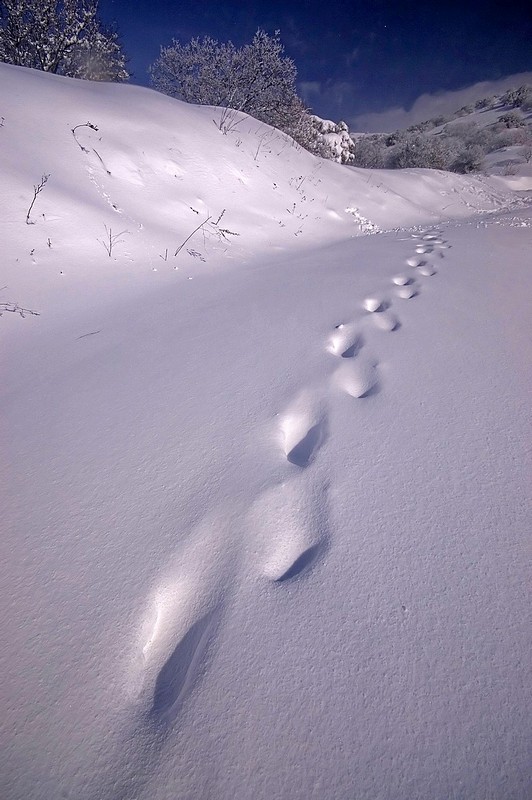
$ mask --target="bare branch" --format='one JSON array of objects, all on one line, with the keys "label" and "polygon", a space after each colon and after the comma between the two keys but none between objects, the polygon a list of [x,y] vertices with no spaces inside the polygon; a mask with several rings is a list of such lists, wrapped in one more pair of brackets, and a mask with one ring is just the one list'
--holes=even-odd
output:
[{"label": "bare branch", "polygon": [[36,185],[33,186],[34,191],[34,195],[26,215],[26,224],[32,224],[29,219],[31,212],[38,195],[42,192],[51,174],[46,174],[41,177],[40,182]]}]

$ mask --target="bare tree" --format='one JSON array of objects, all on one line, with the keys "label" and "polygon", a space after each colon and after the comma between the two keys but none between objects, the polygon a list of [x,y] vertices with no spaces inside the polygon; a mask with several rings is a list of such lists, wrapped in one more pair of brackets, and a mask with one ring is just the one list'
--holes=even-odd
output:
[{"label": "bare tree", "polygon": [[125,68],[126,60],[115,30],[105,28],[99,20],[97,0],[0,0],[0,61],[73,77],[92,80],[115,81],[125,80],[130,76]]}]

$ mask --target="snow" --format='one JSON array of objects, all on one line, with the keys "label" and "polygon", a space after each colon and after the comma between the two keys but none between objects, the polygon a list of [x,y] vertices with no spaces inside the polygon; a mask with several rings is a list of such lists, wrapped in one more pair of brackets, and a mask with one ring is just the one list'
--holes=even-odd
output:
[{"label": "snow", "polygon": [[[366,172],[319,160],[248,117],[226,136],[217,128],[220,110],[188,106],[139,87],[83,83],[2,64],[0,217],[2,221],[1,371],[3,568],[1,772],[4,798],[140,798],[388,798],[392,800],[529,797],[530,615],[528,602],[530,514],[530,307],[532,215],[528,198],[490,180],[424,170]],[[34,187],[45,173],[49,178],[25,224]],[[120,233],[109,257],[101,242]]]}]

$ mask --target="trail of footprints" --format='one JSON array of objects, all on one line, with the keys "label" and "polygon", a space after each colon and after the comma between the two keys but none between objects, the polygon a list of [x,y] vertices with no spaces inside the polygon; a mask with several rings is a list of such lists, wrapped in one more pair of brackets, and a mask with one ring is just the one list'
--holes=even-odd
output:
[{"label": "trail of footprints", "polygon": [[[405,259],[406,270],[395,275],[391,281],[391,300],[378,295],[366,297],[362,304],[374,328],[386,332],[397,331],[400,327],[399,317],[392,311],[393,300],[406,300],[416,297],[420,292],[419,278],[431,277],[436,274],[435,259],[444,255],[443,250],[449,246],[441,237],[441,231],[431,230],[411,235],[415,245],[415,255]],[[357,399],[369,397],[377,392],[379,384],[378,375],[378,361],[365,353],[365,343],[363,333],[364,322],[349,321],[338,324],[327,340],[326,351],[343,361],[335,371],[333,380],[348,394]],[[319,414],[313,406],[311,397],[302,394],[280,420],[286,459],[304,468],[310,464],[325,437],[316,435],[316,429],[326,430],[326,413],[322,404]],[[293,458],[300,450],[302,457]]]},{"label": "trail of footprints", "polygon": [[[329,436],[327,402],[328,388],[343,392],[358,402],[369,400],[380,391],[378,361],[367,350],[364,334],[366,325],[387,333],[400,330],[400,321],[394,310],[395,301],[409,300],[420,293],[420,280],[437,274],[436,261],[443,257],[447,244],[436,229],[412,234],[416,252],[406,260],[405,269],[392,278],[388,298],[378,295],[366,297],[363,303],[365,314],[362,320],[341,322],[332,331],[325,344],[326,351],[338,362],[327,387],[303,389],[276,419],[279,447],[289,465],[286,481],[268,490],[253,503],[245,519],[245,528],[257,534],[257,550],[262,552],[262,575],[274,584],[282,585],[297,578],[310,569],[328,547],[327,517],[327,483],[320,469],[319,452]],[[201,535],[191,537],[195,541],[194,552],[182,553],[179,565],[152,596],[150,618],[144,624],[141,646],[141,675],[136,678],[137,695],[142,693],[147,670],[150,677],[151,693],[149,718],[158,725],[173,719],[192,687],[223,614],[223,585],[232,567],[220,570],[220,560],[207,557],[207,551],[213,548],[227,553],[231,548],[223,516],[215,515],[201,524]],[[198,547],[206,556],[198,576]],[[191,576],[187,577],[187,566],[189,562]]]},{"label": "trail of footprints", "polygon": [[[406,259],[405,270],[392,277],[389,298],[378,295],[366,297],[362,303],[367,316],[361,321],[348,321],[338,324],[327,339],[325,350],[340,362],[332,374],[331,385],[357,400],[369,399],[380,391],[378,360],[366,351],[363,328],[368,324],[383,332],[397,331],[400,327],[399,317],[393,312],[394,301],[409,300],[421,293],[419,280],[436,274],[435,259],[443,256],[447,245],[438,230],[429,230],[412,235],[415,245],[415,255]],[[319,472],[319,450],[327,438],[328,430],[325,387],[323,394],[304,390],[280,417],[279,426],[280,440],[286,460],[302,470],[316,462],[316,471]],[[308,525],[308,519],[299,525],[299,534],[295,536],[293,520],[284,537],[292,536],[292,543],[300,539],[300,545],[292,547],[284,541],[280,546],[279,565],[265,572],[274,580],[294,578],[311,566],[316,557],[323,551],[327,536],[325,525]],[[284,485],[279,491],[286,491]],[[282,526],[282,520],[276,520]]]}]

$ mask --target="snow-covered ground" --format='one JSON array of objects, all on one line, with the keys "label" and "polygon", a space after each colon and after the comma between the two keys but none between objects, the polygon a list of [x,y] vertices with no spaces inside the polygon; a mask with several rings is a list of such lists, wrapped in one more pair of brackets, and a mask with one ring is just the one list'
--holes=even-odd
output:
[{"label": "snow-covered ground", "polygon": [[[2,64],[0,217],[2,228],[0,319],[1,348],[2,689],[0,769],[5,800],[183,800],[188,799],[525,800],[530,797],[530,539],[531,477],[530,374],[532,211],[528,198],[489,181],[432,171],[365,171],[315,159],[278,133],[246,117],[224,135],[218,128],[221,110],[188,106],[138,87],[81,83]],[[34,188],[48,174],[27,221]]]}]

